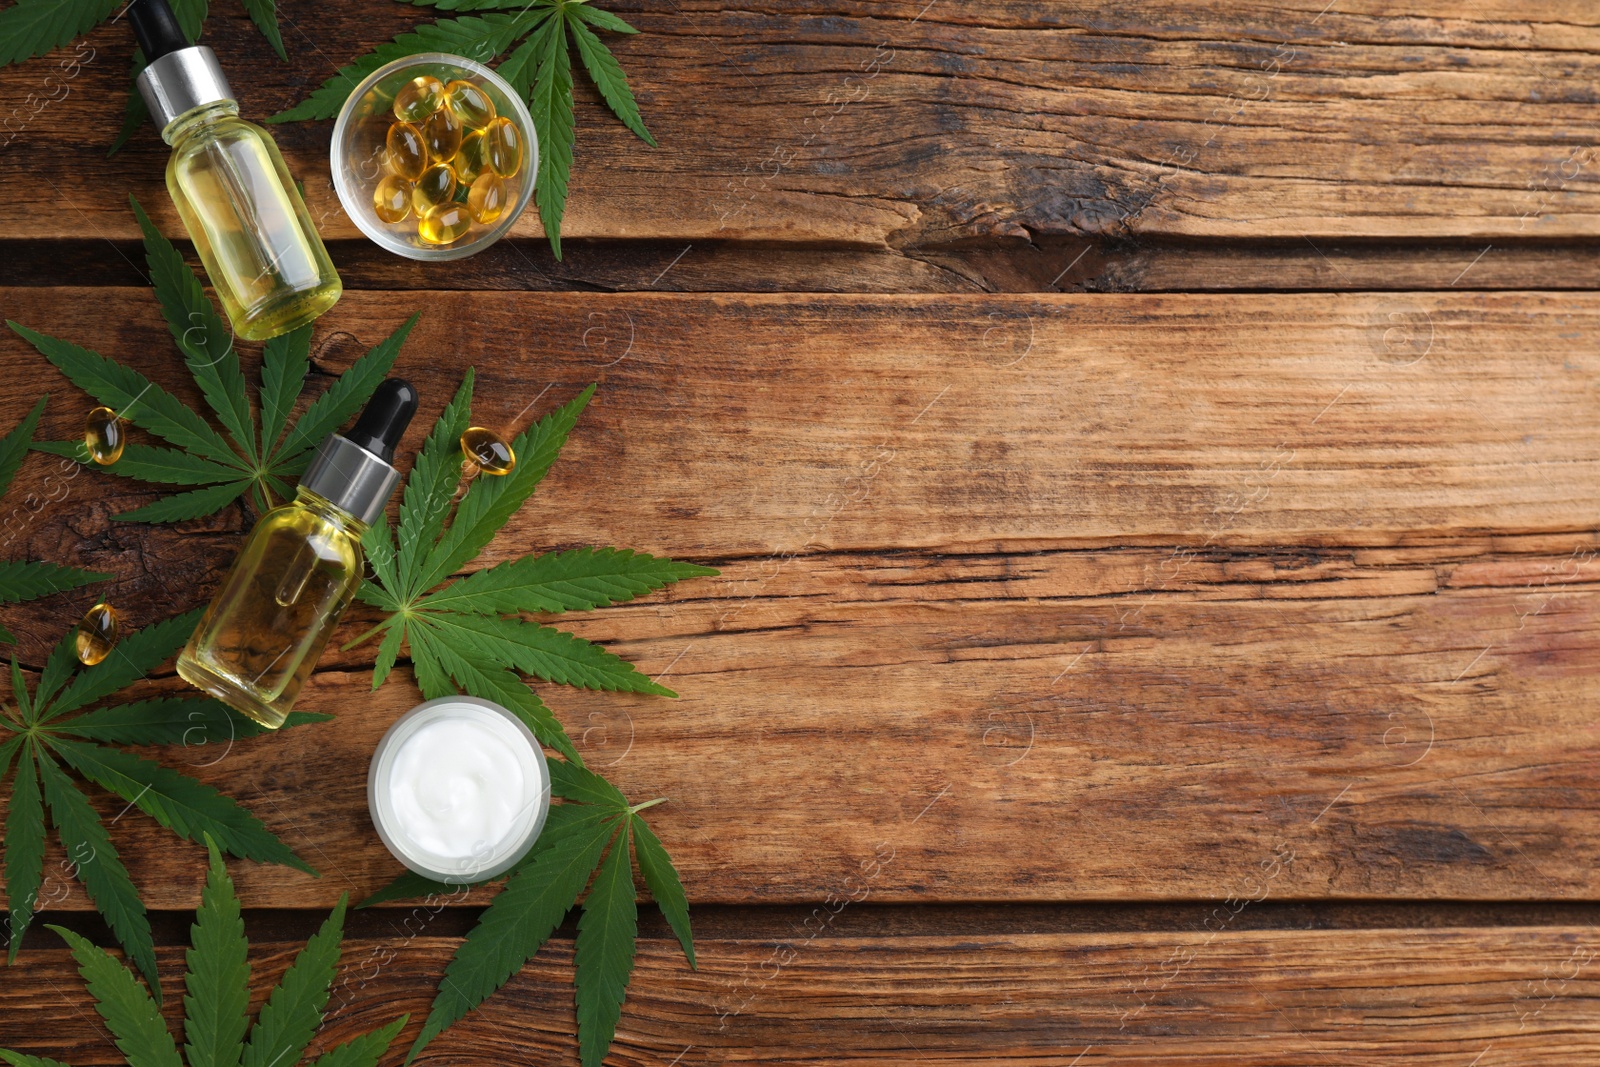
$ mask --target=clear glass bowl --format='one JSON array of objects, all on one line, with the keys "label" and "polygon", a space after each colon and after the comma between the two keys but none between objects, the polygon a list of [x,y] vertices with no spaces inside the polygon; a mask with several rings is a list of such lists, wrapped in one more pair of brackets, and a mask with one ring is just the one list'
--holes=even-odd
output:
[{"label": "clear glass bowl", "polygon": [[[355,88],[339,112],[332,138],[329,161],[336,190],[346,213],[367,236],[386,250],[416,260],[448,260],[464,257],[489,246],[510,229],[533,195],[539,155],[538,138],[526,106],[508,82],[483,65],[467,58],[443,53],[427,53],[400,58],[374,71]],[[397,222],[386,222],[377,215],[373,197],[381,180],[390,173],[386,145],[390,127],[398,121],[393,109],[395,95],[417,77],[430,76],[445,84],[459,80],[473,83],[492,101],[497,116],[507,118],[522,137],[523,159],[515,175],[501,179],[506,205],[491,223],[473,222],[462,235],[446,245],[424,241],[418,230],[419,215],[413,210]]]}]

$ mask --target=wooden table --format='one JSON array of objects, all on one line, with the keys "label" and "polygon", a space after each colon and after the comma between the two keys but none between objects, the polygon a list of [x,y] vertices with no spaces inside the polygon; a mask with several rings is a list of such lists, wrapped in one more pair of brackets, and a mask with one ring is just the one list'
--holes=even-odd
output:
[{"label": "wooden table", "polygon": [[[362,241],[338,208],[326,169],[327,123],[278,128],[348,287],[317,333],[314,389],[411,312],[425,310],[399,367],[422,386],[428,423],[468,364],[478,367],[480,411],[508,421],[602,383],[560,464],[482,562],[564,545],[617,543],[717,565],[723,576],[572,622],[682,692],[679,702],[558,690],[549,698],[592,762],[632,796],[669,796],[653,822],[677,859],[693,905],[701,968],[691,973],[650,908],[612,1063],[1479,1064],[1591,1062],[1600,1051],[1595,711],[1600,701],[1600,300],[1596,10],[1579,0],[1294,4],[882,2],[833,7],[629,0],[616,8],[644,32],[615,45],[662,147],[642,147],[580,86],[578,147],[562,262],[551,258],[529,213],[513,240],[451,268],[402,263]],[[0,154],[3,314],[111,353],[177,389],[182,371],[139,274],[130,190],[176,235],[153,131],[108,163],[103,148],[119,118],[130,43],[106,27],[72,90]],[[245,746],[196,774],[243,799],[325,876],[235,862],[261,984],[272,979],[341,891],[363,896],[397,872],[364,813],[364,764],[386,724],[418,698],[406,671],[369,696],[370,646],[325,658],[300,706],[338,719]],[[156,494],[140,484],[93,478],[28,522],[23,552],[116,573],[108,594],[139,625],[203,603],[253,517],[238,509],[172,529],[109,522]],[[212,42],[256,117],[287,107],[341,63],[428,14],[402,5],[282,3],[292,65],[279,64],[233,4],[213,4]],[[570,923],[523,974],[426,1054],[432,1063],[574,1063]],[[345,966],[388,956],[324,1031],[332,1042],[426,1004],[473,907],[412,923],[398,907],[353,917]],[[119,1062],[57,940],[35,927],[19,965],[0,972],[0,1044],[87,1065]],[[137,813],[118,829],[175,978],[203,861]],[[51,390],[43,437],[74,433],[85,399],[10,333],[0,335],[0,424]],[[88,601],[67,596],[3,614],[29,667]],[[0,73],[11,98],[44,74],[37,64]],[[51,918],[98,929],[81,894]],[[21,498],[45,476],[38,459],[12,489]]]}]

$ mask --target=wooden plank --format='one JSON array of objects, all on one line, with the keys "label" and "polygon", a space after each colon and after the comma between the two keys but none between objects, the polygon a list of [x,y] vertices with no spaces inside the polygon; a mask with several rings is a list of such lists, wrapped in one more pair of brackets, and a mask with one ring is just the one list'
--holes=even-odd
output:
[{"label": "wooden plank", "polygon": [[[556,260],[542,239],[507,239],[455,265],[448,274],[388,253],[364,239],[332,241],[329,248],[346,290],[463,290],[731,292],[978,293],[985,286],[962,271],[890,250],[787,248],[778,256],[771,247],[731,242],[689,244],[657,241],[601,242],[563,242],[564,259]],[[9,242],[8,257],[0,260],[0,287],[133,286],[144,284],[144,254],[141,242],[84,239]],[[182,245],[192,266],[201,266],[185,241]],[[1552,269],[1544,274],[1553,284],[1565,276]]]},{"label": "wooden plank", "polygon": [[[1272,885],[1273,898],[1592,899],[1600,833],[1584,784],[1600,743],[1588,720],[1600,612],[1592,521],[1596,476],[1593,299],[1536,295],[1414,296],[1438,328],[1427,356],[1400,363],[1382,341],[1397,306],[1384,297],[1163,297],[1002,300],[419,294],[430,307],[400,367],[422,383],[431,415],[469,359],[483,369],[483,411],[517,424],[599,375],[606,385],[532,507],[507,528],[483,561],[574,543],[615,543],[718,563],[724,577],[562,624],[629,657],[685,694],[679,702],[557,690],[547,696],[589,755],[632,796],[669,796],[657,819],[696,901],[814,901],[889,841],[897,857],[876,891],[885,900],[1074,900],[1219,896],[1282,848],[1298,857]],[[303,906],[377,888],[398,869],[367,828],[363,769],[380,732],[418,696],[405,676],[368,695],[369,647],[325,659],[301,706],[338,714],[336,722],[215,752],[166,755],[245,800],[328,877],[244,866],[240,881],[255,906]],[[118,573],[109,593],[138,626],[201,602],[247,521],[237,510],[181,530],[112,524],[107,517],[150,495],[119,480],[67,482],[65,498],[21,519],[20,549]],[[176,368],[145,295],[126,291],[11,290],[7,312],[117,352],[172,384]],[[123,821],[133,875],[156,906],[192,906],[200,865],[135,813]],[[408,303],[354,293],[323,326],[318,373],[339,367],[400,319]],[[87,601],[65,597],[6,613],[30,667]],[[6,338],[0,407],[13,418],[40,387],[38,358]],[[618,346],[631,320],[635,351],[602,369],[582,333],[603,328]],[[51,461],[34,459],[17,490],[47,498]],[[47,432],[69,433],[83,403],[51,402]],[[374,620],[363,609],[344,625],[349,637]],[[991,329],[1013,347],[982,348]]]},{"label": "wooden plank", "polygon": [[[903,247],[1061,235],[1134,233],[1238,238],[1591,236],[1600,230],[1589,89],[1600,75],[1600,26],[1577,0],[1478,5],[1471,20],[1443,0],[1411,6],[1401,19],[1384,3],[1265,5],[1158,0],[1117,6],[960,0],[854,3],[823,13],[788,0],[735,9],[689,0],[635,0],[618,9],[644,32],[613,42],[662,148],[649,150],[609,116],[581,77],[573,193],[564,225],[566,236],[697,241],[724,239]],[[172,230],[176,221],[160,185],[165,152],[150,129],[108,163],[103,149],[119,126],[131,41],[120,25],[92,33],[85,48],[0,72],[4,99],[40,98],[11,116],[0,174],[9,194],[0,221],[16,237],[136,236],[121,193],[130,189]],[[343,9],[296,0],[279,6],[296,62],[282,65],[236,9],[217,12],[207,26],[249,114],[259,118],[296,102],[338,66],[427,16],[401,6]],[[327,235],[359,237],[338,206],[327,175],[328,123],[283,127],[277,133]],[[516,232],[538,233],[532,212]]]},{"label": "wooden plank", "polygon": [[[1567,242],[1471,245],[1463,243],[1239,242],[1067,239],[935,251],[787,248],[779,256],[772,247],[736,242],[570,241],[559,262],[540,239],[506,239],[442,274],[425,265],[390,255],[365,240],[337,240],[329,247],[347,290],[458,290],[866,293],[1230,292],[1237,291],[1600,290],[1600,265],[1586,246]],[[0,287],[138,286],[144,251],[137,241],[79,240],[13,241],[0,265]]]},{"label": "wooden plank", "polygon": [[[1314,1063],[1437,1065],[1583,1062],[1600,1053],[1592,929],[1309,931],[907,937],[849,936],[850,913],[822,913],[780,940],[701,939],[699,972],[690,972],[671,940],[645,936],[608,1063],[698,1066],[729,1061],[828,1065],[930,1058],[951,1064],[1135,1062],[1237,1067]],[[419,1062],[575,1062],[570,940],[556,940],[495,997],[433,1045]],[[314,1041],[313,1054],[410,1012],[401,1047],[419,1031],[435,984],[457,940],[430,936],[347,939],[326,1022]],[[0,1046],[64,1059],[80,1067],[120,1063],[64,950],[29,950],[0,982]],[[254,944],[254,1011],[299,944]],[[175,1022],[181,1000],[180,949],[160,949],[167,1016]]]},{"label": "wooden plank", "polygon": [[[1571,581],[1572,554],[1354,569],[1249,552],[1194,566],[1174,592],[1143,591],[1137,579],[1163,567],[1157,554],[1071,553],[965,558],[817,556],[768,581],[747,561],[694,591],[562,624],[612,647],[684,694],[679,702],[547,689],[546,697],[594,763],[634,798],[670,797],[654,818],[696,902],[815,901],[877,855],[893,855],[874,892],[890,901],[1168,899],[1258,892],[1257,867],[1293,853],[1269,884],[1272,898],[1592,899],[1600,836],[1584,783],[1600,747],[1588,718],[1600,607],[1593,562]],[[242,865],[239,882],[253,906],[300,906],[373,891],[400,870],[373,835],[365,813],[365,764],[385,727],[420,698],[405,671],[369,695],[368,647],[325,663],[302,696],[302,708],[336,713],[337,721],[231,747],[164,751],[159,757],[241,798],[325,875],[319,882],[284,869]],[[137,812],[117,827],[132,874],[154,907],[192,907],[202,866]],[[81,893],[64,887],[57,907],[87,907]],[[364,612],[346,623],[341,640],[373,621]],[[107,819],[124,804],[102,797]]]},{"label": "wooden plank", "polygon": [[[725,556],[888,548],[960,551],[1096,545],[1393,544],[1433,535],[1587,529],[1600,505],[1600,444],[1587,429],[1600,419],[1594,339],[1600,299],[1568,294],[1415,294],[1331,296],[921,297],[713,296],[419,292],[403,296],[351,293],[320,326],[316,369],[336,373],[419,308],[425,312],[399,368],[416,379],[429,404],[407,442],[413,447],[467,365],[479,367],[482,417],[517,426],[594,380],[606,383],[568,455],[569,467],[591,466],[627,492],[557,478],[546,488],[537,536],[546,543],[644,540],[690,554]],[[180,372],[147,291],[18,288],[3,293],[5,315],[124,358],[177,389]],[[75,434],[81,408],[25,342],[0,336],[0,366],[29,369],[0,379],[0,410],[20,415],[43,383],[58,382],[43,434]]]},{"label": "wooden plank", "polygon": [[[1565,243],[1359,242],[1326,240],[1260,241],[1149,240],[1104,242],[1088,239],[1065,239],[1012,247],[927,251],[916,255],[973,286],[989,292],[1113,292],[1338,291],[1391,292],[1441,290],[1471,291],[1516,289],[1589,290],[1600,288],[1600,267],[1582,245]],[[669,276],[661,288],[683,282]]]}]

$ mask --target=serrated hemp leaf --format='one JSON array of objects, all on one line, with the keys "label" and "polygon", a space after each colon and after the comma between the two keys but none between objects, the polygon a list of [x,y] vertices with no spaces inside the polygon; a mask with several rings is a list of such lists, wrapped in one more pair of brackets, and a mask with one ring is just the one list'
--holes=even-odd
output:
[{"label": "serrated hemp leaf", "polygon": [[631,816],[620,817],[621,826],[584,902],[575,948],[576,1000],[582,1067],[600,1067],[615,1033],[635,955],[637,928],[637,906],[629,852]]},{"label": "serrated hemp leaf", "polygon": [[571,62],[565,38],[565,20],[550,20],[530,42],[534,44],[533,61],[536,65],[530,97],[530,111],[539,140],[538,170],[535,193],[540,216],[555,256],[560,259],[560,231],[568,189],[575,135]]},{"label": "serrated hemp leaf", "polygon": [[223,860],[214,842],[208,839],[209,869],[195,923],[191,926],[191,946],[186,955],[184,1011],[185,1055],[188,1067],[238,1067],[248,1024],[249,974],[247,943],[240,908]]},{"label": "serrated hemp leaf", "polygon": [[[210,864],[187,955],[184,1032],[187,1067],[240,1067],[280,1067],[299,1064],[320,1023],[341,948],[345,902],[341,901],[268,998],[245,1045],[250,976],[245,933],[233,884],[216,844],[207,841]],[[130,1067],[183,1067],[158,1005],[139,984],[132,971],[73,931],[51,927],[68,945],[100,1013]],[[403,1015],[386,1026],[347,1041],[313,1061],[313,1067],[374,1067],[410,1017]],[[0,1048],[0,1058],[15,1067],[64,1067],[55,1061]]]},{"label": "serrated hemp leaf", "polygon": [[574,635],[519,618],[522,612],[594,608],[628,600],[687,577],[717,574],[712,568],[610,548],[578,550],[517,559],[436,590],[437,585],[478,554],[529,497],[552,466],[594,387],[537,421],[512,443],[518,464],[507,476],[479,475],[451,511],[463,461],[458,437],[471,422],[473,374],[470,370],[420,450],[403,495],[398,532],[383,523],[373,524],[362,539],[375,574],[358,596],[387,616],[346,648],[386,630],[374,666],[374,689],[386,678],[406,642],[418,684],[429,699],[461,690],[503,704],[521,716],[541,740],[575,762],[581,759],[559,722],[511,671],[578,687],[673,695],[620,657]]},{"label": "serrated hemp leaf", "polygon": [[80,442],[46,442],[35,449],[75,459],[100,471],[154,483],[202,487],[168,497],[116,517],[127,521],[174,522],[214,514],[248,492],[259,511],[292,494],[288,483],[304,471],[314,447],[358,411],[387,374],[418,317],[416,313],[388,337],[360,358],[290,426],[289,417],[309,365],[310,327],[267,341],[262,358],[259,430],[253,417],[232,332],[175,246],[155,228],[136,201],[130,198],[143,238],[152,285],[171,334],[197,387],[226,434],[138,372],[86,349],[8,321],[9,326],[50,360],[69,380],[125,420],[168,442],[173,448],[128,444],[121,459],[109,466],[89,465],[86,449]]},{"label": "serrated hemp leaf", "polygon": [[270,995],[260,1012],[243,1052],[242,1067],[277,1067],[288,1057],[307,1047],[321,1022],[338,962],[347,895],[341,896],[333,911],[316,934],[308,942]]},{"label": "serrated hemp leaf", "polygon": [[[586,22],[590,22],[608,29],[617,29],[615,25],[593,18],[585,3],[564,6],[568,28],[576,43],[584,65],[609,108],[630,130],[652,147],[656,146],[655,139],[645,126],[635,98],[624,74],[614,56]],[[623,22],[626,32],[637,32]]]},{"label": "serrated hemp leaf", "polygon": [[[37,905],[45,810],[56,828],[65,854],[62,873],[81,882],[126,952],[160,998],[152,938],[147,913],[109,837],[107,825],[57,759],[90,781],[121,797],[176,833],[198,842],[212,840],[233,854],[316,873],[243,807],[218,791],[162,764],[113,748],[112,744],[216,746],[220,757],[234,741],[262,732],[244,716],[209,698],[157,698],[93,707],[168,660],[193,630],[200,613],[195,611],[144,628],[120,641],[103,663],[82,668],[73,652],[75,635],[69,631],[56,645],[30,698],[20,671],[12,672],[13,701],[23,716],[21,720],[0,709],[0,783],[13,752],[17,756],[4,842],[11,957],[15,956]],[[286,726],[327,718],[291,716]]]},{"label": "serrated hemp leaf", "polygon": [[[39,561],[0,561],[0,603],[22,602],[59,592],[75,589],[91,583],[108,579],[110,575]],[[20,423],[0,439],[0,497],[4,496],[25,458],[48,396],[41,397]],[[16,638],[0,625],[0,642],[13,642]]]},{"label": "serrated hemp leaf", "polygon": [[484,16],[464,15],[418,26],[345,66],[301,103],[269,119],[274,122],[333,118],[361,79],[388,62],[411,55],[442,51],[485,62],[510,51],[497,70],[518,93],[527,97],[538,140],[538,164],[535,180],[536,204],[555,258],[561,259],[560,233],[573,157],[574,127],[572,62],[567,37],[569,31],[585,68],[612,113],[651,147],[656,146],[618,61],[593,30],[629,34],[638,32],[623,19],[580,0],[412,0],[417,4],[452,12],[485,11]]},{"label": "serrated hemp leaf", "polygon": [[[498,989],[537,952],[586,887],[609,842],[612,848],[586,904],[580,931],[577,989],[582,1059],[586,1067],[597,1067],[614,1035],[634,954],[636,926],[630,840],[638,853],[641,869],[693,964],[687,901],[667,853],[639,816],[616,787],[585,767],[561,724],[518,674],[584,687],[671,695],[628,662],[592,643],[521,617],[525,613],[588,610],[630,600],[685,578],[716,575],[715,569],[615,548],[584,548],[515,559],[450,583],[450,576],[479,553],[534,491],[554,462],[595,387],[537,421],[511,443],[518,465],[504,477],[479,473],[451,512],[463,464],[458,439],[471,420],[474,374],[470,370],[419,451],[403,497],[398,531],[382,521],[369,528],[363,541],[375,574],[358,596],[385,616],[348,648],[384,631],[374,667],[374,689],[392,669],[406,643],[417,685],[428,700],[463,692],[499,703],[519,716],[543,743],[567,758],[549,761],[553,793],[570,802],[553,807],[539,839],[455,954],[408,1060]],[[453,892],[452,887],[407,874],[363,903]]]},{"label": "serrated hemp leaf", "polygon": [[21,935],[31,921],[42,880],[42,863],[45,844],[45,829],[43,804],[36,760],[31,742],[25,738],[13,738],[14,748],[20,748],[5,830],[5,879],[8,897],[10,942],[7,962],[14,962],[21,942]]},{"label": "serrated hemp leaf", "polygon": [[[628,845],[631,835],[637,847],[644,842],[639,865],[694,966],[687,902],[670,859],[639,813],[659,800],[629,807],[619,791],[589,770],[555,761],[550,764],[554,791],[565,798],[593,798],[554,806],[535,848],[523,859],[451,959],[425,1025],[406,1059],[409,1064],[430,1042],[490,996],[536,954],[593,878],[580,918],[575,981],[581,1058],[584,1067],[599,1067],[614,1036],[636,952],[637,908]],[[440,897],[462,889],[406,874],[362,904],[427,895]]]},{"label": "serrated hemp leaf", "polygon": [[70,42],[111,16],[122,4],[122,0],[21,0],[0,13],[0,66],[21,62],[47,53]]},{"label": "serrated hemp leaf", "polygon": [[647,886],[677,937],[691,967],[697,969],[687,899],[675,868],[659,839],[637,813],[633,821],[635,840],[635,852],[639,869]]},{"label": "serrated hemp leaf", "polygon": [[176,1048],[156,1003],[139,985],[133,973],[107,953],[76,933],[57,926],[49,927],[66,941],[91,994],[95,998],[97,1010],[108,1026],[118,1047],[130,1063],[143,1067],[183,1067]]},{"label": "serrated hemp leaf", "polygon": [[408,1063],[434,1038],[497,990],[539,950],[581,894],[615,829],[610,810],[579,806],[553,808],[537,843],[534,858],[512,874],[504,889],[496,896],[451,959],[423,1029],[408,1054]]}]

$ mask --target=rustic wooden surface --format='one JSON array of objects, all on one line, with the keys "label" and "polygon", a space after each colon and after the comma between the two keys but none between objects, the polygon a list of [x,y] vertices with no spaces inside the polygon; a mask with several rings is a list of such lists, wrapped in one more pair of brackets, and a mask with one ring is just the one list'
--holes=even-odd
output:
[{"label": "rustic wooden surface", "polygon": [[[1380,0],[1259,5],[1172,0],[1123,4],[901,0],[827,7],[777,0],[732,9],[704,0],[630,0],[616,8],[643,32],[614,44],[661,146],[652,150],[605,116],[596,95],[582,87],[574,187],[563,232],[570,237],[822,241],[895,248],[1083,234],[1180,234],[1198,237],[1570,237],[1600,232],[1600,194],[1594,189],[1593,85],[1600,74],[1600,26],[1584,0],[1480,2],[1468,16],[1447,0],[1409,5],[1403,18]],[[174,219],[160,187],[165,151],[151,129],[108,165],[103,148],[120,121],[130,42],[122,26],[105,26],[87,39],[92,52],[65,98],[31,118],[0,158],[5,233],[27,237],[138,236],[122,202],[130,190],[167,222]],[[263,117],[296,103],[350,58],[416,23],[420,13],[401,4],[328,5],[288,0],[280,6],[293,63],[281,64],[237,8],[221,4],[207,31],[250,114]],[[327,173],[328,123],[283,126],[280,139],[329,235],[360,236],[339,209]],[[0,72],[0,86],[23,95],[50,71],[43,64]],[[538,232],[531,213],[518,232]]]},{"label": "rustic wooden surface", "polygon": [[[326,169],[327,122],[275,128],[331,241],[349,292],[318,328],[308,399],[417,307],[425,312],[398,366],[428,398],[409,450],[469,364],[486,421],[514,429],[596,380],[602,388],[541,492],[474,566],[535,550],[609,542],[712,564],[723,576],[563,623],[677,688],[679,701],[545,689],[588,757],[634,798],[669,797],[654,819],[697,909],[702,970],[690,973],[649,908],[613,1064],[979,1062],[1542,1064],[1585,1061],[1598,1050],[1595,658],[1600,654],[1600,282],[1593,98],[1600,24],[1582,3],[1377,4],[866,4],[722,8],[692,0],[633,0],[617,9],[645,32],[615,44],[662,148],[636,143],[582,86],[566,259],[552,259],[531,216],[495,250],[443,269],[393,260],[361,241],[336,207]],[[128,42],[105,27],[83,72],[0,153],[0,314],[114,355],[192,400],[142,278],[130,190],[176,235],[153,131],[107,163],[101,147],[120,113]],[[227,749],[155,753],[241,798],[324,875],[234,863],[264,988],[339,893],[366,894],[397,872],[364,814],[364,766],[377,737],[418,696],[405,671],[370,694],[371,645],[326,656],[300,704],[336,720]],[[254,516],[242,507],[173,528],[112,523],[153,489],[32,458],[4,503],[8,553],[114,572],[107,586],[0,611],[29,672],[93,596],[108,595],[139,625],[203,603]],[[255,116],[292,104],[340,63],[428,14],[402,5],[283,2],[292,65],[279,64],[233,6],[216,3],[209,34]],[[353,916],[328,1042],[425,1005],[481,896],[410,928],[400,907]],[[430,1062],[574,1062],[569,927],[508,989],[428,1051]],[[0,1045],[85,1065],[117,1061],[55,936],[36,927],[16,968],[0,970]],[[203,872],[200,854],[133,812],[115,837],[152,909],[170,984]],[[51,392],[41,436],[72,435],[87,403],[9,331],[0,335],[0,428]],[[108,943],[84,896],[72,890],[52,915]],[[43,74],[37,65],[0,71],[13,96]],[[851,887],[864,892],[837,916],[813,908]],[[373,621],[358,608],[340,630],[351,638]]]},{"label": "rustic wooden surface", "polygon": [[[766,938],[705,939],[699,972],[688,974],[671,936],[642,938],[637,968],[609,1062],[619,1064],[801,1063],[806,1064],[1035,1062],[1086,1065],[1129,1062],[1235,1067],[1272,1067],[1288,1062],[1365,1064],[1397,1044],[1413,1050],[1404,1062],[1439,1067],[1473,1063],[1585,1062],[1600,1051],[1586,1005],[1598,994],[1589,927],[1470,929],[1454,930],[1073,934],[854,936],[791,930]],[[472,1024],[439,1038],[416,1063],[563,1062],[572,1057],[571,940],[557,940],[478,1013]],[[325,1024],[311,1047],[314,1053],[408,1013],[426,1014],[431,983],[457,942],[424,934],[348,940]],[[0,985],[0,1010],[29,1020],[12,1044],[20,1051],[63,1056],[79,1067],[119,1063],[98,1019],[52,989],[71,990],[80,982],[65,951],[37,951],[28,966],[39,989]],[[252,947],[253,976],[262,990],[281,975],[300,943],[265,942]],[[180,948],[160,951],[169,1019],[176,1020],[183,965]]]}]

